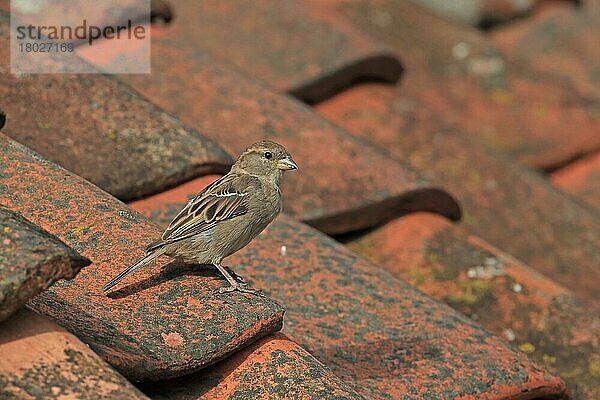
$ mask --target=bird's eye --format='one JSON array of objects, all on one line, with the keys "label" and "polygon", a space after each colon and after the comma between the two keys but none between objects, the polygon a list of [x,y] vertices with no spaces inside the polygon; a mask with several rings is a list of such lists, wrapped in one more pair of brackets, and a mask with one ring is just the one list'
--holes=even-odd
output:
[{"label": "bird's eye", "polygon": [[267,152],[264,153],[264,157],[267,159],[271,159],[273,156],[273,154],[272,153],[267,151]]}]

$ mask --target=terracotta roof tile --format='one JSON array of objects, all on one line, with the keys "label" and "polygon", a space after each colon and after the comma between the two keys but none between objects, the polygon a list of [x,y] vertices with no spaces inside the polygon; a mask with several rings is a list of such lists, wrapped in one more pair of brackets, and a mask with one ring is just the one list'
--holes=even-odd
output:
[{"label": "terracotta roof tile", "polygon": [[[139,271],[126,287],[118,291],[110,298],[102,293],[102,286],[108,279],[143,255],[143,246],[156,239],[160,233],[158,229],[125,205],[81,178],[45,160],[25,147],[4,136],[0,136],[0,172],[4,178],[0,190],[0,204],[10,207],[63,240],[93,262],[70,282],[59,282],[33,300],[30,305],[37,311],[48,316],[75,334],[129,379],[157,379],[188,373],[215,362],[242,347],[265,335],[281,329],[283,313],[281,306],[265,297],[247,296],[239,294],[217,294],[222,281],[211,268],[191,268],[170,264],[157,273],[157,268]],[[27,196],[14,195],[27,192]]]},{"label": "terracotta roof tile", "polygon": [[363,399],[360,395],[350,388],[350,383],[334,375],[331,371],[298,345],[282,334],[275,334],[262,339],[217,364],[192,375],[142,386],[144,391],[155,400],[188,400],[199,399],[208,400],[260,398],[277,399]]},{"label": "terracotta roof tile", "polygon": [[592,267],[600,264],[600,218],[588,209],[579,205],[553,188],[541,177],[498,155],[488,152],[458,132],[449,128],[440,131],[435,127],[436,115],[426,107],[404,100],[393,87],[377,84],[367,84],[355,87],[327,101],[317,105],[317,109],[337,123],[358,135],[379,144],[400,159],[410,161],[413,167],[430,174],[434,181],[443,183],[459,200],[463,208],[463,223],[466,228],[496,246],[522,260],[579,295],[596,303],[600,302],[600,270]]},{"label": "terracotta roof tile", "polygon": [[[231,158],[213,142],[140,97],[125,85],[112,78],[102,75],[32,74],[24,76],[2,73],[0,77],[0,90],[3,94],[0,107],[7,115],[7,122],[3,132],[70,170],[82,176],[120,198],[126,200],[154,193],[198,175],[224,172],[232,162]],[[8,21],[0,14],[0,70],[8,71],[9,50],[8,35]],[[55,108],[60,104],[60,112]]]},{"label": "terracotta roof tile", "polygon": [[[564,385],[525,357],[451,309],[433,301],[406,283],[393,277],[382,268],[364,261],[333,240],[308,227],[285,216],[280,216],[258,239],[226,261],[249,282],[287,306],[285,329],[290,336],[344,380],[355,383],[359,393],[369,398],[455,398],[522,399],[566,397]],[[188,185],[183,189],[173,189],[131,205],[164,226],[176,212],[198,188]]]},{"label": "terracotta roof tile", "polygon": [[80,399],[135,400],[148,399],[144,395],[119,374],[113,370],[84,344],[75,337],[58,326],[30,311],[23,310],[0,325],[0,399]]},{"label": "terracotta roof tile", "polygon": [[0,242],[3,246],[0,250],[0,321],[4,320],[11,314],[23,306],[28,300],[47,288],[59,279],[72,278],[83,267],[90,264],[89,260],[78,254],[55,237],[32,224],[24,218],[0,205]]},{"label": "terracotta roof tile", "polygon": [[598,77],[600,73],[600,47],[597,39],[600,35],[600,0],[585,0],[579,7],[575,7],[571,1],[553,2],[551,7],[544,7],[531,17],[492,31],[490,36],[506,56],[509,61],[516,60],[523,62],[536,73],[550,75],[570,83],[580,96],[588,102],[588,107],[598,121],[600,118],[600,86]]},{"label": "terracotta roof tile", "polygon": [[597,105],[566,81],[554,75],[539,72],[528,65],[504,59],[492,41],[486,39],[481,32],[452,24],[429,14],[409,1],[395,0],[360,0],[356,1],[310,2],[311,6],[344,22],[353,24],[369,35],[392,47],[401,59],[405,69],[400,86],[402,90],[401,98],[433,112],[447,126],[459,127],[471,136],[478,138],[491,148],[500,150],[534,167],[547,168],[566,162],[574,156],[600,146],[600,120],[597,116]]},{"label": "terracotta roof tile", "polygon": [[352,250],[387,268],[397,276],[407,280],[420,289],[467,315],[491,331],[511,342],[538,362],[546,364],[551,371],[564,378],[576,399],[600,398],[600,384],[592,368],[600,351],[600,315],[595,307],[581,302],[568,290],[522,263],[439,216],[425,213],[415,213],[398,219],[347,243]]},{"label": "terracotta roof tile", "polygon": [[350,30],[337,30],[329,24],[307,16],[305,4],[294,2],[281,3],[270,0],[259,0],[246,3],[211,0],[207,1],[179,0],[172,5],[176,16],[169,28],[172,38],[177,38],[177,48],[187,48],[191,55],[200,45],[219,58],[229,59],[256,78],[278,87],[284,87],[306,100],[315,101],[360,77],[367,76],[388,81],[396,81],[401,73],[401,66],[388,49]]},{"label": "terracotta roof tile", "polygon": [[596,153],[580,159],[552,173],[551,178],[554,184],[566,191],[572,193],[578,197],[580,201],[597,210],[600,210],[600,153]]},{"label": "terracotta roof tile", "polygon": [[[172,31],[170,27],[153,29],[152,73],[148,75],[122,75],[122,79],[160,106],[179,117],[183,122],[205,133],[233,154],[240,154],[249,143],[265,138],[276,140],[289,148],[300,166],[302,173],[289,176],[282,186],[285,196],[284,209],[293,216],[329,233],[341,233],[374,225],[391,217],[415,210],[428,210],[438,212],[456,220],[461,212],[453,198],[443,191],[428,184],[427,180],[403,164],[392,160],[382,152],[354,138],[321,117],[304,105],[284,95],[272,93],[263,86],[233,71],[203,51],[191,47],[191,43],[185,41],[186,31]],[[113,58],[91,60],[99,64],[117,62],[136,55],[134,51],[118,52],[119,42],[103,43],[99,42],[94,46],[108,46]]]}]

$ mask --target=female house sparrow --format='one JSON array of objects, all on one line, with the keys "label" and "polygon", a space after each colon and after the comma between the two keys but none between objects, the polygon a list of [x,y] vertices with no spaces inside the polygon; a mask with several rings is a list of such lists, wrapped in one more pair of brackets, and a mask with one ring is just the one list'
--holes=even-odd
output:
[{"label": "female house sparrow", "polygon": [[187,263],[206,264],[214,264],[231,286],[219,289],[221,293],[237,290],[255,294],[256,290],[236,281],[220,263],[223,259],[243,248],[265,228],[280,213],[282,200],[279,186],[283,171],[298,169],[297,165],[289,153],[283,146],[271,141],[260,141],[247,148],[231,168],[230,172],[208,186],[188,203],[173,220],[164,232],[160,240],[149,245],[146,249],[146,256],[117,275],[104,286],[104,292],[108,291],[124,278],[162,255],[173,257]]}]

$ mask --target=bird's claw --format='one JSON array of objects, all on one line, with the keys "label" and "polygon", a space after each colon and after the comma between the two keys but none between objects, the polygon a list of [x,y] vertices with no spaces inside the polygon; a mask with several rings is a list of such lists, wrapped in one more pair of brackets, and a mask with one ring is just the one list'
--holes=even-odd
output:
[{"label": "bird's claw", "polygon": [[227,287],[223,287],[219,289],[219,294],[226,293],[236,291],[253,294],[260,295],[262,295],[262,291],[260,289],[256,289],[249,287],[247,284],[243,283],[241,284],[231,285]]}]

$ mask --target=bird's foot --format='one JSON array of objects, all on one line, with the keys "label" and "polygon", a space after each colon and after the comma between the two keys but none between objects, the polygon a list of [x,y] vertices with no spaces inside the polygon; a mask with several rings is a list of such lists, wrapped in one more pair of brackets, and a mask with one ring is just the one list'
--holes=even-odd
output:
[{"label": "bird's foot", "polygon": [[219,293],[226,293],[236,291],[253,294],[260,295],[262,295],[262,291],[259,289],[255,289],[249,286],[245,283],[237,283],[233,285],[231,285],[228,287],[223,287],[219,289]]}]

